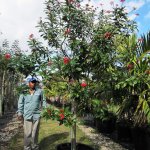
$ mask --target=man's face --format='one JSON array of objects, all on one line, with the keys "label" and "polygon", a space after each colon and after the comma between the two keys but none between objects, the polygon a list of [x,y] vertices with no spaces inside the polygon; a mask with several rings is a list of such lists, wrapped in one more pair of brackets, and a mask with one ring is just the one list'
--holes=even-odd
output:
[{"label": "man's face", "polygon": [[36,84],[36,81],[31,81],[33,82],[29,82],[29,88],[34,89]]}]

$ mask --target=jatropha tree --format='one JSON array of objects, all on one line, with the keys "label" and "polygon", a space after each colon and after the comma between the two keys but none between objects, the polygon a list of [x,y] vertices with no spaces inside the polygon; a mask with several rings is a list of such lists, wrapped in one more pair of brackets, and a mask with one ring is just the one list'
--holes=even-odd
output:
[{"label": "jatropha tree", "polygon": [[[38,41],[34,38],[31,39],[29,44],[37,57],[43,55],[43,63],[41,65],[42,74],[46,80],[55,79],[59,77],[62,81],[67,83],[66,90],[69,90],[70,94],[70,98],[72,102],[72,111],[75,116],[79,108],[86,108],[84,107],[89,99],[88,94],[90,87],[91,82],[95,82],[94,88],[95,88],[100,79],[107,81],[105,77],[109,77],[107,70],[111,65],[115,65],[115,60],[114,58],[116,54],[114,41],[117,36],[129,36],[130,33],[133,32],[136,26],[134,21],[129,20],[124,6],[120,7],[111,2],[112,10],[97,9],[87,3],[88,4],[84,5],[81,0],[47,0],[45,1],[46,9],[45,7],[46,18],[40,21],[38,25],[41,36],[48,43],[48,47],[41,46]],[[72,130],[74,134],[71,141],[72,145],[72,150],[76,150],[75,129],[75,125],[74,123]],[[51,69],[47,69],[46,65],[50,64]],[[57,77],[53,75],[57,73]],[[53,71],[52,66],[55,66]]]}]

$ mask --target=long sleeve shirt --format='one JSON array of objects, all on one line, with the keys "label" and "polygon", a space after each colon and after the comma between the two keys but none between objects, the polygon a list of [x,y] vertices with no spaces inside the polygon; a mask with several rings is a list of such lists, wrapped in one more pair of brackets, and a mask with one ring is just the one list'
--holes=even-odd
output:
[{"label": "long sleeve shirt", "polygon": [[46,100],[43,94],[43,91],[40,89],[35,89],[35,92],[32,94],[21,94],[19,98],[18,105],[18,113],[19,115],[23,115],[24,119],[27,120],[33,119],[34,120],[38,120],[40,117],[40,115],[42,107],[46,107]]}]

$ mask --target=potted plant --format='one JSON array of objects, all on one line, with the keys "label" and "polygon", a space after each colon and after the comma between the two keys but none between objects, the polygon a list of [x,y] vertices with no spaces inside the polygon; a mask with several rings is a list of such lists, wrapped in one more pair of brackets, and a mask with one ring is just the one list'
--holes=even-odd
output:
[{"label": "potted plant", "polygon": [[105,133],[111,133],[115,130],[116,116],[114,113],[109,110],[108,106],[109,104],[104,101],[100,100],[96,100],[98,99],[92,101],[93,115],[95,119],[96,129],[97,127],[98,131]]},{"label": "potted plant", "polygon": [[[47,16],[45,20],[41,18],[38,25],[40,34],[42,38],[48,42],[48,46],[42,46],[41,42],[38,42],[38,40],[32,36],[31,37],[29,42],[29,46],[31,47],[33,55],[37,58],[38,62],[41,57],[43,62],[40,66],[40,73],[49,84],[52,80],[56,82],[63,82],[68,84],[65,88],[69,95],[69,100],[72,106],[71,111],[76,117],[78,112],[84,111],[88,104],[89,100],[88,93],[90,90],[90,88],[88,89],[93,81],[96,85],[99,78],[109,81],[105,76],[109,77],[107,70],[110,65],[114,65],[113,61],[115,52],[114,40],[117,35],[128,36],[130,31],[134,29],[134,22],[128,20],[127,14],[124,11],[125,7],[116,5],[112,10],[110,15],[108,15],[107,12],[102,9],[97,13],[97,10],[88,4],[84,5],[80,0],[66,0],[62,1],[52,0],[46,0],[45,4],[46,4],[45,12]],[[71,150],[76,150],[76,124],[73,124],[71,128],[72,128],[71,146]],[[48,65],[52,63],[47,63],[53,58],[54,62],[50,66]],[[105,112],[106,115],[111,116],[106,110]]]},{"label": "potted plant", "polygon": [[[147,143],[145,143],[147,135],[146,133],[147,127],[149,123],[149,88],[149,58],[147,57],[149,52],[149,43],[148,45],[149,37],[149,32],[147,36],[148,37],[141,37],[143,38],[137,40],[136,36],[134,35],[124,40],[126,46],[124,47],[122,44],[122,51],[123,53],[128,51],[131,53],[128,53],[128,57],[126,56],[121,55],[121,59],[119,60],[124,60],[122,63],[124,66],[126,62],[127,64],[122,69],[122,78],[119,79],[123,80],[117,84],[117,86],[120,90],[124,90],[126,94],[122,95],[123,102],[120,106],[119,113],[119,119],[121,123],[122,119],[129,123],[130,133],[130,137],[132,134],[132,139],[137,150],[142,148],[147,149]],[[133,47],[136,51],[132,51]],[[143,143],[138,141],[143,140]],[[128,49],[125,48],[128,47]]]}]

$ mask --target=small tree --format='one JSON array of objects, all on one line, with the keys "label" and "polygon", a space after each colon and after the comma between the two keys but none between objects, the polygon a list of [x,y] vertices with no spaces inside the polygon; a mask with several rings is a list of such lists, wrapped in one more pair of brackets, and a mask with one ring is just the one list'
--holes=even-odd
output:
[{"label": "small tree", "polygon": [[[90,88],[91,82],[95,82],[93,87],[99,87],[95,86],[102,82],[104,89],[106,80],[107,84],[110,80],[110,76],[107,71],[110,66],[115,66],[115,61],[116,51],[114,41],[117,35],[124,36],[128,36],[133,31],[136,26],[134,21],[130,21],[127,16],[125,12],[125,7],[113,6],[112,10],[98,10],[88,4],[82,5],[82,0],[66,0],[62,1],[54,0],[48,0],[44,2],[46,6],[45,10],[46,16],[45,20],[41,19],[38,25],[42,38],[48,42],[48,47],[41,46],[38,41],[34,38],[31,39],[29,44],[34,52],[40,56],[44,56],[43,62],[41,65],[42,74],[46,79],[56,79],[56,74],[62,82],[66,82],[68,86],[66,86],[70,94],[70,98],[72,102],[72,112],[75,116],[77,111],[79,111],[76,106],[80,106],[80,110],[86,107],[89,99],[88,95]],[[76,144],[75,135],[75,123],[72,129],[73,133],[72,140],[72,150],[76,149],[75,142]],[[52,64],[49,70],[46,65],[53,59]],[[100,79],[104,81],[100,81]]]}]

